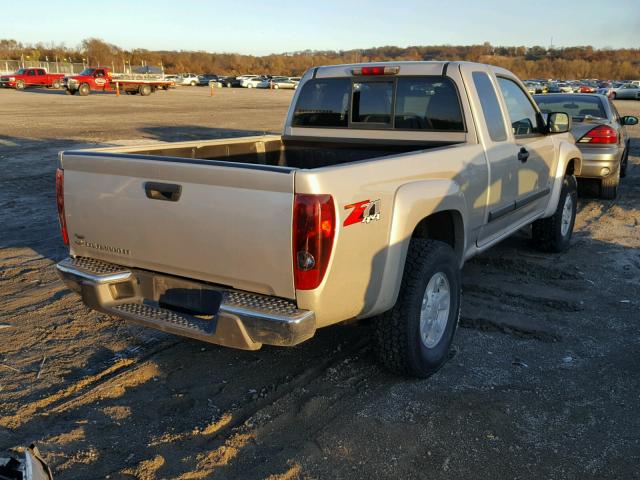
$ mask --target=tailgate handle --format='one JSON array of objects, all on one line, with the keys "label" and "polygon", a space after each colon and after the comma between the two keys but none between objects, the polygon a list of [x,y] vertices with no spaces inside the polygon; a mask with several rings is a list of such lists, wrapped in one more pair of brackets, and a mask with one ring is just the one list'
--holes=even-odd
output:
[{"label": "tailgate handle", "polygon": [[178,201],[181,195],[182,185],[153,182],[147,182],[144,184],[146,195],[149,198],[155,200],[173,201],[174,202]]}]

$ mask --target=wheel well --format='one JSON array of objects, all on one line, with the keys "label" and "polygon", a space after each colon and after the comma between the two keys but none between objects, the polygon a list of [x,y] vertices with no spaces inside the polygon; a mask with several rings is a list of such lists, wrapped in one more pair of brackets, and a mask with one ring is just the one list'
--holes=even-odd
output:
[{"label": "wheel well", "polygon": [[464,247],[464,231],[462,218],[459,212],[454,210],[448,210],[435,213],[430,215],[419,222],[413,231],[412,238],[421,238],[441,241],[450,245],[454,250],[459,259],[462,258]]},{"label": "wheel well", "polygon": [[565,171],[565,175],[579,175],[581,171],[582,165],[581,159],[577,158],[573,158],[568,161]]}]

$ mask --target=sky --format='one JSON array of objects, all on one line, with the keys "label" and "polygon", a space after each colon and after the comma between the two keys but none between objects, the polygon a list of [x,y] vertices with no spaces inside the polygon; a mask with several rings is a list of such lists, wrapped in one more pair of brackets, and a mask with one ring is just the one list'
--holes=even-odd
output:
[{"label": "sky", "polygon": [[163,0],[109,1],[71,6],[63,2],[31,0],[26,4],[19,2],[5,2],[0,12],[0,38],[10,38],[26,43],[63,43],[72,48],[86,38],[96,37],[125,49],[144,48],[151,50],[196,50],[260,55],[306,50],[347,50],[392,45],[402,47],[413,45],[467,45],[488,42],[494,45],[517,46],[564,46],[591,45],[597,48],[640,48],[640,0],[526,0],[476,0],[396,0],[319,0],[260,0],[227,1]]}]

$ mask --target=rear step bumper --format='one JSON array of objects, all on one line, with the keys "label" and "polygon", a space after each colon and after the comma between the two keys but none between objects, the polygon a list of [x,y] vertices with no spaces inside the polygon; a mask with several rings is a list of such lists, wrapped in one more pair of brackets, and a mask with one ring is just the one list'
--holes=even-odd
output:
[{"label": "rear step bumper", "polygon": [[[90,308],[121,317],[127,320],[167,332],[229,347],[250,350],[257,350],[264,344],[282,346],[293,346],[310,338],[316,333],[315,314],[311,311],[297,309],[295,303],[289,300],[216,287],[196,281],[187,280],[158,273],[129,268],[86,257],[70,257],[56,264],[58,273],[70,288],[80,294],[84,303]],[[159,284],[175,284],[181,290],[212,292],[220,297],[220,305],[215,314],[207,316],[190,314],[159,306],[155,287]]]}]

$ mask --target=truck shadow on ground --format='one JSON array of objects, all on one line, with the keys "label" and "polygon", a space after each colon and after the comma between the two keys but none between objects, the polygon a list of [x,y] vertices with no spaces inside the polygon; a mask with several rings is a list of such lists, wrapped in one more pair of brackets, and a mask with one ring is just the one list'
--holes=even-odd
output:
[{"label": "truck shadow on ground", "polygon": [[[65,89],[58,89],[36,88],[26,88],[20,91],[21,94],[33,94],[56,95],[65,95],[74,96],[67,93]],[[91,91],[90,95],[114,95],[117,93],[114,91]],[[79,96],[77,93],[75,96]]]}]

